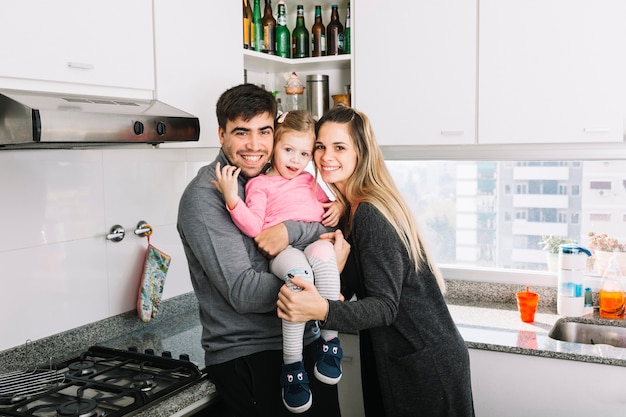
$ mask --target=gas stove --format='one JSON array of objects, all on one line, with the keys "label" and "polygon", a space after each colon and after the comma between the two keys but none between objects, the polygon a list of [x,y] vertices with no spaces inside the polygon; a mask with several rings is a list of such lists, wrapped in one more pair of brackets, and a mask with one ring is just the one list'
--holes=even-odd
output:
[{"label": "gas stove", "polygon": [[0,375],[0,417],[59,417],[63,416],[80,417],[111,417],[130,416],[200,379],[202,375],[197,366],[182,355],[176,360],[166,351],[159,356],[150,352],[142,353],[132,350],[121,350],[99,346],[93,346],[76,358],[50,366],[29,371]]}]

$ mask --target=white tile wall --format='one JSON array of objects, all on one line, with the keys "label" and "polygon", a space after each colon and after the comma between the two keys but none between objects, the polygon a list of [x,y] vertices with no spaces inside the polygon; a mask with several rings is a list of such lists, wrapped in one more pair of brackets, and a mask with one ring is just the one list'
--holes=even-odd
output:
[{"label": "white tile wall", "polygon": [[[23,343],[28,339],[35,340],[134,309],[147,240],[132,233],[141,219],[153,226],[152,244],[173,257],[163,294],[166,299],[191,291],[186,261],[176,228],[178,202],[186,184],[194,177],[198,169],[214,159],[217,149],[98,149],[81,150],[0,150],[0,281],[3,285],[0,295],[0,351]],[[103,238],[114,224],[121,224],[126,230],[126,239],[116,244]]]}]

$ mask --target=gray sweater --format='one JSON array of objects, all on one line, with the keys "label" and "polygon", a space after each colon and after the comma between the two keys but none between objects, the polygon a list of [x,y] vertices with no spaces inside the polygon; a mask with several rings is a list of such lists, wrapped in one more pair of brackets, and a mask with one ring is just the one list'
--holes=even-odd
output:
[{"label": "gray sweater", "polygon": [[[277,293],[284,282],[268,272],[268,261],[257,249],[254,240],[241,233],[231,220],[222,195],[211,182],[215,178],[215,164],[219,161],[223,167],[228,162],[221,150],[218,156],[211,164],[200,169],[197,175],[187,186],[180,200],[177,226],[186,255],[194,291],[199,301],[200,319],[203,326],[202,345],[205,351],[205,362],[207,366],[224,362],[264,350],[282,349],[282,337],[281,322],[276,313]],[[296,244],[317,239],[325,230],[317,223],[286,222],[290,243]],[[305,345],[317,338],[320,330],[310,324],[305,333]],[[239,194],[244,201],[245,178],[239,177]]]},{"label": "gray sweater", "polygon": [[358,300],[351,302],[331,301],[325,327],[342,331],[360,331],[362,379],[367,416],[407,417],[422,416],[434,417],[474,416],[471,388],[469,354],[465,343],[457,329],[433,275],[427,266],[418,274],[402,243],[391,225],[376,208],[367,203],[360,203],[354,215],[352,230],[348,239],[351,246],[350,256],[342,274],[343,285],[356,292]]}]

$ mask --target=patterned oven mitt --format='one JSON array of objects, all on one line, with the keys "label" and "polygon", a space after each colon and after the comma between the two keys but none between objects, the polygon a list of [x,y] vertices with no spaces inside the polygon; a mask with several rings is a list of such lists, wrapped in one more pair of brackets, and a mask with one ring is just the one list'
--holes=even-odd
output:
[{"label": "patterned oven mitt", "polygon": [[155,317],[158,312],[163,292],[166,276],[170,266],[171,257],[158,249],[149,243],[139,288],[137,307],[138,314],[143,322],[148,322],[151,318]]}]

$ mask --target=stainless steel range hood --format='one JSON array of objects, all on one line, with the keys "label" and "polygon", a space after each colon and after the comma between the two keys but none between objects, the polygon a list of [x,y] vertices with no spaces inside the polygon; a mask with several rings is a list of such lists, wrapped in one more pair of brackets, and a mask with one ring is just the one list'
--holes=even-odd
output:
[{"label": "stainless steel range hood", "polygon": [[136,144],[156,144],[166,142],[198,141],[200,130],[198,118],[159,101],[151,100],[117,99],[106,97],[82,96],[67,94],[45,93],[11,90],[0,90],[0,149],[27,148],[70,148],[97,145],[131,143]]}]

